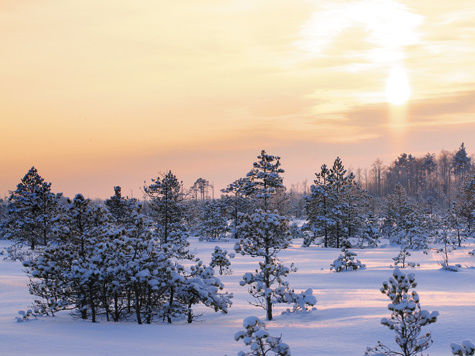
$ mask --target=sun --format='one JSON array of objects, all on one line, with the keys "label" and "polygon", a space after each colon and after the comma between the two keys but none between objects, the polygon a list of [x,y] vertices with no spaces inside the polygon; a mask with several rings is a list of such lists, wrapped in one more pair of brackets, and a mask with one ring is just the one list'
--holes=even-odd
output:
[{"label": "sun", "polygon": [[411,90],[406,72],[403,68],[397,67],[393,67],[390,72],[387,81],[385,93],[388,102],[394,105],[402,105],[406,103],[409,99],[411,94]]}]

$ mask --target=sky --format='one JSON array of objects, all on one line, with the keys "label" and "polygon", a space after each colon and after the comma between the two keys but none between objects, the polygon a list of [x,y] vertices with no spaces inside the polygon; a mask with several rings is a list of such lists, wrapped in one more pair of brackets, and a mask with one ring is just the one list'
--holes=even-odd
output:
[{"label": "sky", "polygon": [[0,197],[13,190],[32,165],[42,177],[52,183],[52,190],[73,197],[77,192],[92,198],[111,197],[115,185],[122,186],[124,195],[142,198],[141,187],[162,172],[170,170],[189,188],[200,176],[215,184],[215,192],[248,173],[261,150],[280,156],[286,185],[312,179],[323,163],[331,164],[338,155],[347,168],[369,167],[378,157],[387,165],[403,152],[421,155],[455,150],[464,142],[469,153],[475,152],[475,8],[472,0],[366,1],[310,0],[149,0],[133,1],[111,0],[0,0]]}]

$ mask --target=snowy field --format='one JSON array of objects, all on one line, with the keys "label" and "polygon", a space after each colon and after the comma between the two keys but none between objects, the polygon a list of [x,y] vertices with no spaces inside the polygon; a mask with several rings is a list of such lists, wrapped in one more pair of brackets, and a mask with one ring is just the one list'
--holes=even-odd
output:
[{"label": "snowy field", "polygon": [[[102,321],[98,323],[73,319],[68,312],[59,313],[56,317],[44,317],[21,323],[14,321],[18,311],[28,309],[32,302],[27,286],[28,280],[19,262],[0,261],[0,355],[154,355],[213,356],[236,355],[238,351],[249,351],[242,341],[237,342],[232,338],[236,332],[242,330],[243,318],[253,315],[265,320],[265,311],[247,303],[252,300],[245,287],[238,286],[242,275],[255,269],[259,260],[239,255],[232,262],[233,275],[220,277],[227,291],[234,293],[233,304],[227,315],[218,313],[206,308],[196,308],[203,313],[201,318],[191,324],[181,321],[172,324],[156,323],[149,325],[138,325],[132,322],[118,323]],[[395,350],[394,333],[380,323],[380,318],[391,315],[387,309],[390,300],[379,292],[382,282],[391,276],[392,270],[389,266],[399,251],[398,247],[387,246],[375,249],[357,250],[359,260],[367,266],[365,270],[337,273],[329,270],[329,265],[341,252],[336,249],[325,249],[314,246],[304,249],[298,240],[288,249],[280,253],[280,259],[286,264],[294,262],[299,271],[289,276],[291,287],[298,291],[312,288],[318,301],[316,311],[304,314],[281,314],[285,307],[275,307],[275,320],[266,323],[271,335],[276,336],[282,335],[283,341],[289,345],[294,356],[362,356],[367,346],[375,346],[379,339]],[[413,252],[409,260],[421,263],[421,267],[402,270],[415,272],[418,285],[416,289],[420,295],[422,308],[431,311],[437,310],[440,314],[437,322],[422,329],[432,332],[434,343],[426,352],[433,356],[450,356],[450,343],[468,339],[475,340],[475,257],[468,255],[474,245],[454,251],[450,257],[451,264],[460,264],[464,267],[457,273],[441,270],[438,264],[442,257],[434,253],[425,255],[420,252]],[[232,252],[233,242],[207,243],[191,239],[192,247],[200,258],[208,264],[215,244]],[[0,240],[0,250],[10,243]]]}]

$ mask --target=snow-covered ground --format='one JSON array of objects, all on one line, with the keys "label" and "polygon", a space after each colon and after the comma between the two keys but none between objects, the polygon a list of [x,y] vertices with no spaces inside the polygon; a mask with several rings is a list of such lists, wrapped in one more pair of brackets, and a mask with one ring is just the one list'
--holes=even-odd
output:
[{"label": "snow-covered ground", "polygon": [[[198,309],[203,313],[201,318],[191,324],[181,321],[172,324],[156,323],[149,325],[138,325],[131,322],[123,323],[103,322],[95,323],[74,319],[66,312],[59,313],[56,317],[44,317],[21,323],[14,321],[18,311],[28,309],[33,299],[28,292],[28,280],[19,262],[0,261],[0,355],[171,355],[211,356],[236,355],[239,350],[248,351],[242,341],[236,342],[233,337],[236,332],[242,330],[243,318],[253,315],[265,320],[265,311],[247,303],[252,300],[245,287],[238,285],[242,275],[256,268],[258,260],[245,256],[238,255],[232,262],[233,275],[220,276],[226,290],[234,294],[233,305],[226,316],[203,307]],[[379,292],[382,282],[391,276],[392,270],[389,266],[399,251],[398,247],[387,246],[375,249],[357,250],[357,258],[367,265],[365,270],[337,273],[329,270],[331,262],[341,253],[335,249],[325,249],[315,246],[301,249],[299,240],[288,249],[280,253],[280,259],[287,264],[294,262],[298,270],[288,278],[295,290],[313,289],[318,301],[316,311],[303,314],[281,314],[285,306],[275,308],[275,320],[266,323],[271,335],[280,336],[290,346],[293,356],[362,356],[367,346],[375,346],[378,340],[395,349],[394,332],[380,324],[380,319],[390,314],[387,308],[390,299]],[[475,257],[468,255],[468,251],[473,250],[474,245],[454,251],[450,257],[451,264],[460,263],[463,267],[458,273],[441,270],[438,264],[442,257],[434,253],[425,256],[422,252],[413,252],[409,260],[421,263],[421,267],[403,271],[414,271],[423,309],[439,311],[440,315],[436,323],[422,328],[432,332],[434,343],[426,352],[433,356],[450,356],[450,343],[470,339],[475,342],[475,267]],[[198,256],[207,263],[216,244],[231,252],[233,242],[206,243],[192,239],[192,245]],[[0,250],[8,245],[6,241],[0,241]]]}]

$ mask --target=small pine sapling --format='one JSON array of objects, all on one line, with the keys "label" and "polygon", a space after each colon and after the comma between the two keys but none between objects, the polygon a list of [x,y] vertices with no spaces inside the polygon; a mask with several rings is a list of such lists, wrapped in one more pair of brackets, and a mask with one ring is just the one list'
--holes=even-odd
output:
[{"label": "small pine sapling", "polygon": [[219,274],[221,275],[225,274],[227,275],[231,275],[232,271],[230,267],[231,263],[228,257],[230,258],[234,258],[236,256],[232,253],[228,254],[227,250],[222,250],[219,246],[215,246],[214,252],[212,253],[212,257],[211,261],[209,265],[212,268],[219,267]]},{"label": "small pine sapling", "polygon": [[450,271],[457,272],[460,265],[453,266],[449,265],[449,254],[457,249],[457,245],[458,241],[456,237],[450,235],[447,221],[444,221],[442,225],[442,229],[434,241],[440,244],[439,248],[432,249],[437,253],[442,255],[443,261],[438,263],[442,266],[442,269]]},{"label": "small pine sapling", "polygon": [[359,261],[354,258],[358,255],[354,252],[350,251],[345,248],[342,249],[342,254],[335,260],[333,262],[330,266],[330,270],[334,269],[337,272],[345,271],[350,270],[364,269],[366,266]]},{"label": "small pine sapling", "polygon": [[373,348],[368,347],[364,355],[367,356],[415,356],[430,347],[433,341],[430,332],[420,336],[422,327],[437,321],[439,313],[435,311],[431,313],[425,310],[421,310],[418,293],[409,289],[416,287],[415,277],[414,273],[405,274],[396,267],[393,272],[393,276],[387,281],[383,282],[383,287],[379,290],[390,298],[391,302],[387,307],[391,312],[391,317],[380,320],[382,324],[395,331],[396,335],[395,340],[401,351],[393,351],[379,341],[377,346]]},{"label": "small pine sapling", "polygon": [[250,346],[251,351],[247,352],[240,351],[237,356],[290,356],[291,354],[289,346],[281,341],[281,337],[274,337],[270,335],[263,321],[256,317],[251,316],[244,319],[243,323],[244,331],[237,332],[234,337],[237,342],[242,339],[246,346]]},{"label": "small pine sapling", "polygon": [[413,267],[418,267],[421,265],[419,264],[420,263],[407,261],[407,257],[410,257],[411,255],[412,254],[407,251],[406,247],[404,247],[400,250],[399,255],[391,259],[395,260],[394,265],[396,267],[403,268],[410,267],[415,268]]},{"label": "small pine sapling", "polygon": [[475,345],[469,340],[465,340],[459,345],[460,344],[451,343],[450,345],[452,353],[452,355],[459,356],[468,356],[475,355]]}]

